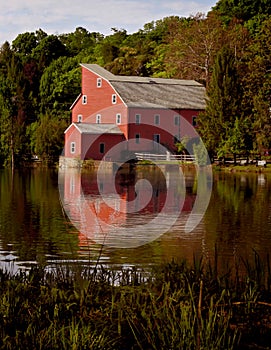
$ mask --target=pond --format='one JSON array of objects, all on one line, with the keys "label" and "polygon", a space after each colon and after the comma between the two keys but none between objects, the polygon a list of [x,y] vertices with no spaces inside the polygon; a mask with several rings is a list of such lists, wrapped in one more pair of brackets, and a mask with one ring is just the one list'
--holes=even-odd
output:
[{"label": "pond", "polygon": [[0,170],[0,264],[4,268],[16,271],[20,268],[27,268],[33,264],[55,264],[64,260],[96,263],[98,261],[107,266],[143,266],[184,259],[190,262],[195,258],[214,259],[215,255],[221,268],[244,259],[251,260],[256,252],[265,259],[271,248],[271,174],[213,172],[213,180],[208,173],[204,180],[204,195],[198,204],[200,179],[192,168],[181,171],[175,167],[164,169],[148,166],[143,166],[114,172],[111,168],[99,171],[57,170],[39,168],[16,170],[13,174],[8,170]]}]

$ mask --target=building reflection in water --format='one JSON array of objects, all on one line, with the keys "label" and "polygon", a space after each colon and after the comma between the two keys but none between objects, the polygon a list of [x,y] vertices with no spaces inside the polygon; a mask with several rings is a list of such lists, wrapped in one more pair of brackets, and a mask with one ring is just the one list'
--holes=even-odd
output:
[{"label": "building reflection in water", "polygon": [[81,171],[77,169],[64,169],[59,172],[59,188],[63,206],[66,213],[73,224],[83,236],[95,243],[104,244],[112,247],[127,248],[141,246],[154,240],[171,228],[180,216],[181,212],[188,212],[192,210],[196,195],[193,192],[193,181],[187,183],[179,169],[162,170],[158,167],[146,167],[142,170],[120,168],[116,172],[111,169],[104,169],[100,171]]}]

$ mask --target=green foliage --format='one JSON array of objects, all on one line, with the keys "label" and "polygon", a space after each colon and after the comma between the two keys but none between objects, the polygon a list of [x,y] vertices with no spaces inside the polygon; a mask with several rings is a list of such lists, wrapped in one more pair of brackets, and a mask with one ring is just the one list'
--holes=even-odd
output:
[{"label": "green foliage", "polygon": [[[145,271],[133,268],[124,268],[120,270],[107,269],[97,264],[95,269],[90,265],[80,265],[62,264],[49,269],[38,266],[27,272],[19,272],[15,276],[0,270],[0,336],[0,348],[5,349],[38,349],[164,349],[239,349],[252,347],[264,347],[269,345],[270,329],[266,320],[269,313],[270,275],[269,256],[265,263],[255,252],[255,263],[250,264],[242,258],[237,267],[223,275],[218,275],[216,263],[194,260],[194,266],[188,266],[185,262],[179,263],[173,262],[161,265],[152,270]],[[240,266],[245,273],[240,274]]]},{"label": "green foliage", "polygon": [[218,157],[220,158],[224,157],[228,154],[231,154],[235,156],[245,151],[244,135],[243,134],[242,130],[242,126],[241,126],[238,118],[236,118],[234,124],[233,128],[230,128],[230,129],[227,136],[225,140],[222,140],[221,146],[219,150],[218,151]]},{"label": "green foliage", "polygon": [[197,143],[199,144],[193,144],[193,152],[195,156],[196,162],[199,166],[205,166],[209,164],[208,159],[208,153],[203,143],[201,142]]},{"label": "green foliage", "polygon": [[32,51],[32,56],[39,64],[39,66],[41,70],[50,65],[51,62],[56,59],[62,56],[66,56],[66,50],[65,46],[56,35],[51,35],[44,37],[39,43]]},{"label": "green foliage", "polygon": [[31,32],[25,32],[27,33],[19,34],[16,38],[12,43],[12,48],[14,52],[15,52],[23,58],[21,59],[27,59],[28,56],[31,55],[33,50],[37,47],[38,43],[35,33]]},{"label": "green foliage", "polygon": [[80,93],[81,73],[78,60],[75,58],[68,58],[63,56],[53,61],[44,71],[41,77],[40,82],[41,111],[43,112],[47,110],[50,113],[61,115],[68,111],[73,102],[75,97]]},{"label": "green foliage", "polygon": [[200,115],[199,121],[200,129],[208,151],[212,154],[224,155],[228,152],[232,153],[235,155],[243,150],[244,146],[244,142],[242,136],[242,128],[239,121],[242,116],[242,112],[239,101],[241,97],[241,89],[236,67],[236,61],[231,49],[224,47],[219,53],[216,60],[209,90],[209,99],[207,103],[206,111]]},{"label": "green foliage", "polygon": [[2,96],[0,94],[0,103],[2,107],[1,109],[0,116],[1,123],[0,124],[0,165],[4,164],[10,160],[10,150],[9,152],[10,146],[10,130],[12,129],[10,116],[11,112],[9,108],[6,104]]},{"label": "green foliage", "polygon": [[22,66],[20,61],[16,55],[11,51],[9,47],[5,47],[9,55],[2,64],[2,68],[0,71],[0,79],[1,83],[0,88],[0,108],[1,130],[1,147],[4,153],[4,163],[10,161],[13,167],[19,162],[23,154],[23,150],[24,148],[27,154],[27,149],[25,137],[25,128],[27,121],[25,112],[27,108],[26,108],[24,96],[25,90],[25,80],[22,71]]},{"label": "green foliage", "polygon": [[270,1],[266,0],[219,0],[213,9],[218,11],[226,23],[228,23],[234,18],[241,19],[239,20],[247,21],[258,16],[262,16],[267,15],[271,15],[271,6]]},{"label": "green foliage", "polygon": [[103,39],[103,35],[99,33],[95,32],[91,33],[86,30],[86,29],[81,27],[77,27],[75,31],[75,32],[67,34],[61,34],[59,38],[60,38],[61,42],[65,45],[68,55],[73,57],[79,55],[82,51],[86,54],[93,54],[94,49],[98,42],[102,41]]},{"label": "green foliage", "polygon": [[271,145],[270,140],[271,128],[270,124],[271,106],[271,67],[270,63],[271,51],[271,17],[260,25],[259,31],[251,42],[249,46],[245,57],[246,61],[246,74],[244,75],[242,83],[245,91],[245,103],[249,108],[248,115],[250,119],[249,127],[253,136],[253,149],[261,154],[264,149],[269,149]]},{"label": "green foliage", "polygon": [[28,130],[28,134],[33,153],[39,156],[39,158],[49,163],[57,162],[58,158],[61,154],[62,150],[64,146],[64,132],[68,125],[68,123],[63,119],[49,115],[49,114],[40,115],[40,116],[38,121],[32,124]]},{"label": "green foliage", "polygon": [[177,152],[180,154],[185,152],[187,145],[189,141],[189,137],[188,136],[184,136],[181,140],[175,143],[176,149],[177,147]]}]

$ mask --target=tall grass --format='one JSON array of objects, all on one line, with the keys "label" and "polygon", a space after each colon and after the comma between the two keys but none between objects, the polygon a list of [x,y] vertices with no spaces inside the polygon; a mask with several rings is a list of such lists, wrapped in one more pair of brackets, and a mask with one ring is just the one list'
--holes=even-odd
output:
[{"label": "tall grass", "polygon": [[240,264],[246,269],[246,273],[241,275],[237,267],[222,276],[218,275],[217,260],[212,264],[206,264],[201,260],[195,261],[193,266],[189,266],[184,262],[178,263],[172,262],[148,271],[133,268],[120,270],[108,269],[98,265],[93,269],[85,266],[64,264],[48,271],[46,268],[34,267],[29,273],[21,272],[14,276],[0,270],[0,349],[9,349],[158,349],[209,349],[248,349],[251,344],[267,348],[271,336],[270,271],[269,256],[263,261],[255,251],[253,265],[240,258]]}]

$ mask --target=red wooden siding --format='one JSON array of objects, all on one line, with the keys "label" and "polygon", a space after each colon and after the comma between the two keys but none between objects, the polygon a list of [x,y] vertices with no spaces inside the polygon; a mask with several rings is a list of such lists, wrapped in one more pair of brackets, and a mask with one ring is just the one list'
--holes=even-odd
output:
[{"label": "red wooden siding", "polygon": [[[175,144],[176,140],[174,137],[181,139],[183,137],[190,134],[192,132],[187,128],[187,124],[182,120],[186,120],[192,126],[193,117],[198,115],[199,111],[195,110],[178,110],[178,111],[167,109],[150,109],[132,108],[129,113],[129,133],[128,135],[129,139],[135,139],[136,135],[140,135],[140,138],[137,144],[136,140],[130,142],[130,146],[136,151],[155,151],[155,146],[149,145],[152,148],[146,149],[146,143],[144,143],[143,139],[154,140],[154,134],[160,134],[160,143],[166,147],[171,151],[175,151]],[[180,121],[179,125],[175,125],[175,117],[179,115]],[[155,116],[159,114],[159,124],[155,126]],[[140,115],[140,124],[136,124],[136,114]]]},{"label": "red wooden siding", "polygon": [[[65,138],[65,157],[77,157],[80,159],[90,159],[101,160],[111,148],[121,142],[125,139],[123,135],[119,134],[105,134],[101,135],[89,134],[81,134],[77,128],[73,125],[66,131]],[[71,144],[73,141],[75,144],[75,152],[71,154]],[[102,154],[100,151],[100,145],[102,142],[104,145],[104,151]]]},{"label": "red wooden siding", "polygon": [[[124,140],[124,139],[123,135],[117,135],[107,134],[101,135],[98,137],[95,135],[84,134],[82,138],[82,159],[90,159],[101,160],[105,155],[105,160],[109,161],[112,159],[106,158],[106,154],[113,146],[117,145]],[[104,145],[104,151],[102,154],[100,151],[100,144],[103,143]]]},{"label": "red wooden siding", "polygon": [[[64,149],[66,158],[67,157],[77,157],[81,158],[81,136],[80,132],[76,129],[74,125],[71,125],[69,129],[66,130],[65,137],[65,147]],[[74,142],[75,142],[75,153],[71,153],[71,143]]]},{"label": "red wooden siding", "polygon": [[[78,123],[78,116],[81,116],[81,123],[93,124],[97,124],[97,115],[99,115],[99,123],[117,125],[123,135],[119,135],[111,133],[101,135],[97,141],[97,135],[83,134],[74,126],[67,129],[65,136],[65,156],[70,157],[79,157],[82,159],[92,158],[98,160],[103,158],[103,154],[100,151],[100,143],[104,143],[105,147],[105,153],[112,147],[123,140],[129,140],[129,151],[156,151],[157,146],[154,142],[150,142],[147,146],[143,139],[153,141],[155,134],[159,135],[159,143],[173,152],[176,150],[175,144],[176,140],[188,135],[191,136],[191,126],[195,126],[196,117],[198,116],[199,110],[187,109],[178,110],[158,108],[128,107],[114,89],[110,83],[110,74],[103,77],[98,75],[100,71],[95,72],[82,66],[82,87],[81,94],[72,107],[72,123]],[[71,153],[70,145],[72,141],[76,143],[75,152]],[[140,124],[136,124],[136,114],[140,115]],[[180,116],[180,125],[175,123],[176,116]],[[112,95],[116,96],[116,103],[112,103]],[[97,86],[97,78],[101,81],[101,86]],[[117,115],[120,115],[120,123],[117,123]],[[87,103],[83,104],[84,95]],[[184,121],[188,121],[190,128]],[[105,78],[108,77],[109,81]]]},{"label": "red wooden siding", "polygon": [[[83,117],[83,122],[93,122],[91,121],[87,121],[86,119],[99,113],[104,112],[107,108],[116,107],[115,112],[124,112],[122,108],[119,108],[124,105],[121,99],[118,95],[117,100],[115,104],[112,103],[112,95],[117,93],[112,87],[106,80],[101,78],[102,80],[102,86],[97,88],[97,79],[99,76],[93,73],[82,67],[82,94],[73,107],[72,114],[72,122],[76,122],[79,120],[77,118],[80,113]],[[87,96],[87,103],[85,104],[82,103],[82,99],[84,95]]]}]

